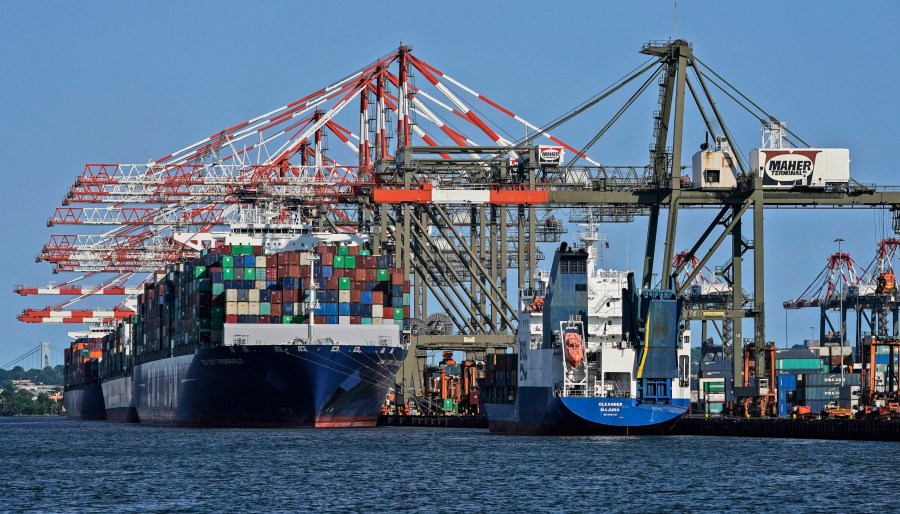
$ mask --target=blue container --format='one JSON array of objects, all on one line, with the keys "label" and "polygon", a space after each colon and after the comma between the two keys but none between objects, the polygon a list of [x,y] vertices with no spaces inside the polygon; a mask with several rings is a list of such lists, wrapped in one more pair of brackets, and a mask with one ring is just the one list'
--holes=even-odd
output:
[{"label": "blue container", "polygon": [[777,376],[777,390],[796,390],[797,384],[796,375],[792,374],[783,374]]},{"label": "blue container", "polygon": [[889,354],[876,354],[875,359],[876,364],[888,364],[890,363]]},{"label": "blue container", "polygon": [[351,310],[351,304],[347,303],[339,303],[338,306],[338,314],[341,316],[348,316],[352,315]]},{"label": "blue container", "polygon": [[368,304],[360,304],[359,307],[359,316],[366,317],[371,317],[372,315],[372,305]]},{"label": "blue container", "polygon": [[326,317],[326,323],[329,324],[338,324],[339,322],[339,316],[334,315],[330,315]]},{"label": "blue container", "polygon": [[211,280],[215,283],[221,283],[223,280],[223,273],[221,272],[211,272],[210,277],[211,275]]},{"label": "blue container", "polygon": [[282,306],[282,311],[284,315],[293,315],[294,313],[294,304],[292,303],[284,303]]},{"label": "blue container", "polygon": [[227,289],[234,289],[233,280],[223,280],[223,284],[226,290]]},{"label": "blue container", "polygon": [[256,267],[255,260],[255,256],[251,254],[247,255],[243,255],[243,261],[244,262],[243,267]]},{"label": "blue container", "polygon": [[317,276],[319,276],[323,278],[329,278],[333,276],[333,266],[322,266],[321,274],[317,273]]},{"label": "blue container", "polygon": [[266,281],[266,288],[269,290],[275,290],[280,289],[280,285],[279,281],[275,280],[271,280],[273,281]]},{"label": "blue container", "polygon": [[401,298],[401,303],[402,301],[403,289],[402,285],[393,285],[391,288],[391,296],[400,296]]},{"label": "blue container", "polygon": [[357,303],[352,303],[350,304],[349,305],[349,315],[352,316],[361,316],[360,312],[361,308],[361,305]]},{"label": "blue container", "polygon": [[271,300],[271,292],[268,290],[261,290],[259,294],[260,294],[260,302],[270,302]]},{"label": "blue container", "polygon": [[329,316],[338,316],[338,304],[331,302],[327,302],[323,304],[324,306],[324,315]]},{"label": "blue container", "polygon": [[363,291],[362,290],[361,295],[360,303],[365,304],[371,305],[372,303],[372,292],[370,291]]},{"label": "blue container", "polygon": [[385,268],[389,267],[387,264],[386,256],[377,256],[377,268]]},{"label": "blue container", "polygon": [[248,315],[238,315],[237,319],[239,324],[244,324],[248,323]]}]

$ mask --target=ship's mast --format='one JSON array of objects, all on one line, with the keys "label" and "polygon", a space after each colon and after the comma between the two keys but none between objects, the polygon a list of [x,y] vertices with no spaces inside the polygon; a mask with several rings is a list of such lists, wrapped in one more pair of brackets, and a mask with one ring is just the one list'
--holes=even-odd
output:
[{"label": "ship's mast", "polygon": [[307,309],[308,321],[307,319],[308,332],[307,343],[311,344],[313,340],[313,330],[315,314],[315,309],[317,304],[316,297],[316,284],[314,266],[319,257],[311,251],[307,256],[309,264],[309,278],[310,282],[308,292],[309,290],[309,295]]}]

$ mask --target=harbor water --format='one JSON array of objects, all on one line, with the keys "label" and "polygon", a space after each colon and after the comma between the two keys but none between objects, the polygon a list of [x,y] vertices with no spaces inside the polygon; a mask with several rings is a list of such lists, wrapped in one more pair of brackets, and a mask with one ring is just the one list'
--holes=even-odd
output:
[{"label": "harbor water", "polygon": [[900,461],[900,443],[890,442],[675,436],[663,437],[545,437],[491,435],[487,430],[392,427],[369,429],[179,429],[96,422],[82,422],[50,417],[0,418],[0,510],[7,512],[744,512],[873,512],[893,509],[890,498]]}]

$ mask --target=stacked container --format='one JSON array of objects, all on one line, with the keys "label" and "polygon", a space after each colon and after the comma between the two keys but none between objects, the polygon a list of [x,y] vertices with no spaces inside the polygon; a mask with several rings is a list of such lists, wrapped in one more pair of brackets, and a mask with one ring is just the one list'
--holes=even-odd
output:
[{"label": "stacked container", "polygon": [[65,368],[65,388],[99,383],[100,362],[102,357],[102,340],[98,338],[78,338],[64,350]]},{"label": "stacked container", "polygon": [[[410,316],[410,284],[400,269],[395,268],[393,255],[377,256],[358,246],[319,245],[314,251],[291,251],[265,255],[261,246],[239,245],[223,245],[207,251],[195,260],[167,266],[165,270],[156,274],[154,283],[146,284],[140,299],[135,333],[140,355],[165,350],[176,353],[197,346],[222,345],[224,324],[307,324],[311,315],[316,325],[394,324],[406,329]],[[309,294],[312,289],[316,297],[311,310]]]}]

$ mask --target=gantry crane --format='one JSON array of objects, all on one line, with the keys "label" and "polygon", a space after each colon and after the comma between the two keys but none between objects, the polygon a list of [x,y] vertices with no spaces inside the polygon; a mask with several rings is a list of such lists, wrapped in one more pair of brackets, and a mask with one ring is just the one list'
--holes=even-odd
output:
[{"label": "gantry crane", "polygon": [[[640,51],[650,59],[635,71],[550,124],[538,127],[413,55],[407,45],[313,94],[231,127],[145,165],[88,165],[50,222],[116,226],[104,233],[54,236],[37,258],[52,262],[59,272],[137,274],[193,254],[204,235],[235,219],[258,215],[311,222],[321,229],[366,232],[375,251],[393,251],[412,281],[415,317],[424,318],[432,301],[451,317],[457,333],[425,336],[417,344],[512,346],[516,314],[509,299],[506,268],[515,265],[520,288],[533,276],[540,255],[536,236],[549,211],[586,209],[608,220],[630,221],[635,216],[649,217],[641,283],[649,288],[657,268],[664,287],[675,287],[682,295],[717,251],[728,249],[728,260],[719,273],[732,292],[728,303],[698,311],[696,319],[718,319],[728,324],[735,382],[746,380],[741,344],[743,319],[752,319],[756,375],[766,377],[763,213],[765,207],[868,207],[892,210],[895,232],[900,228],[900,194],[850,182],[818,188],[769,189],[740,154],[733,154],[734,179],[732,187],[705,189],[682,177],[684,121],[690,98],[718,148],[739,148],[712,96],[715,87],[756,115],[773,149],[804,142],[696,57],[688,41],[649,42]],[[587,154],[636,99],[657,83],[658,105],[652,116],[652,137],[648,164],[606,167]],[[552,135],[564,123],[630,87],[635,89],[612,118],[579,148]],[[675,240],[682,208],[707,208],[715,212],[679,265],[675,263]],[[752,255],[753,286],[745,289],[742,261]],[[508,131],[473,107],[475,103],[517,128]],[[752,240],[745,239],[744,217],[752,217]],[[326,152],[328,135],[341,141],[335,152]],[[690,262],[695,268],[679,285],[675,281]],[[656,247],[661,227],[663,255],[657,260]],[[515,140],[502,134],[521,133],[527,128],[528,136]],[[70,210],[72,204],[100,204]]]}]

